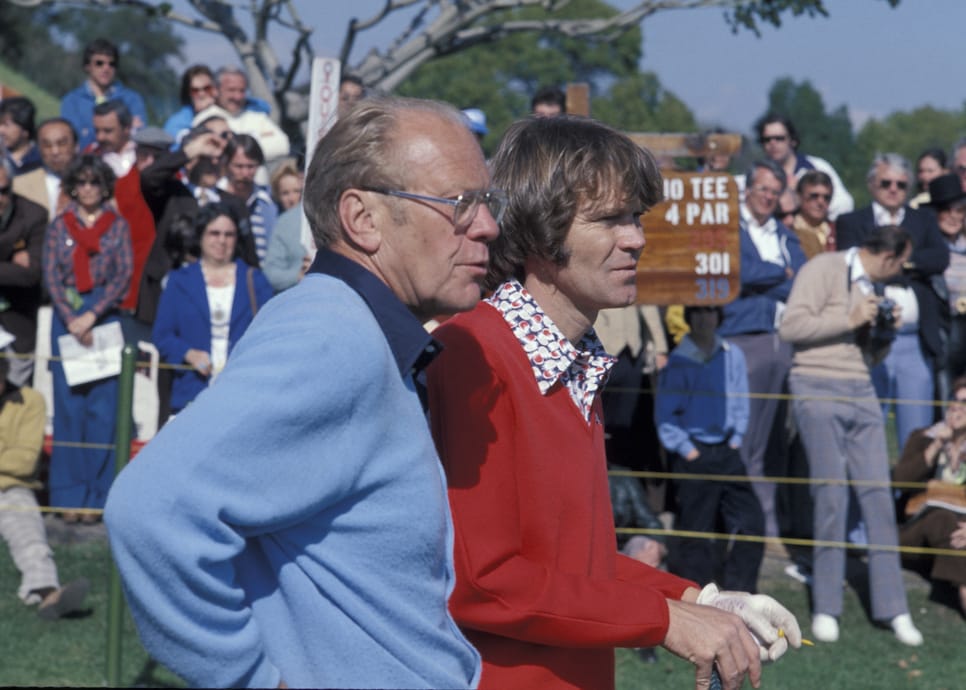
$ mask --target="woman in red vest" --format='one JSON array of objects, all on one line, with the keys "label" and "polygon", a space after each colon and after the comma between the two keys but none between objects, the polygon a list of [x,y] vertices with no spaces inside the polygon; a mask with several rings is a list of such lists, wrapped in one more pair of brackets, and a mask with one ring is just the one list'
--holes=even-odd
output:
[{"label": "woman in red vest", "polygon": [[[51,363],[54,399],[54,442],[49,481],[51,505],[63,508],[103,509],[113,475],[114,441],[118,386],[116,375],[69,386],[61,360],[60,337],[69,335],[87,347],[94,344],[94,328],[118,320],[117,309],[127,290],[132,272],[132,254],[128,223],[107,204],[113,195],[115,176],[105,162],[92,155],[82,155],[74,160],[65,172],[62,185],[71,202],[48,228],[43,257],[44,283],[51,297],[53,312],[51,331],[53,359]],[[100,518],[95,514],[65,510],[62,515],[66,522],[95,522]]]}]

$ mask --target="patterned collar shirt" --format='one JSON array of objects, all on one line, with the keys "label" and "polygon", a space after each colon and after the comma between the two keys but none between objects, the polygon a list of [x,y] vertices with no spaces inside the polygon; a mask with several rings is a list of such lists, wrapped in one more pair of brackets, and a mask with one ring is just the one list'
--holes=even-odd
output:
[{"label": "patterned collar shirt", "polygon": [[608,354],[592,328],[575,344],[568,340],[525,288],[513,278],[500,286],[486,301],[500,312],[524,350],[541,393],[546,396],[558,383],[566,388],[585,420],[589,422],[594,399],[605,384],[610,370],[617,360]]}]

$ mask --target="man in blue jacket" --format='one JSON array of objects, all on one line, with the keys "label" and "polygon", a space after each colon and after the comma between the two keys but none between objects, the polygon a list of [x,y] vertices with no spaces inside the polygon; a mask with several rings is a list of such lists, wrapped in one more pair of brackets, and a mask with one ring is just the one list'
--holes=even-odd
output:
[{"label": "man in blue jacket", "polygon": [[[725,307],[725,317],[718,333],[742,349],[748,364],[748,383],[751,396],[749,426],[741,447],[741,455],[750,476],[783,475],[786,455],[783,441],[772,437],[773,428],[782,427],[785,404],[773,397],[756,397],[759,393],[769,396],[783,392],[791,364],[791,347],[779,339],[777,331],[794,278],[806,259],[796,235],[773,216],[787,181],[784,170],[770,159],[754,162],[746,176],[745,200],[741,206],[740,235],[741,291],[739,297]],[[779,533],[775,502],[775,483],[757,482],[753,486],[764,511],[766,536],[778,537]]]},{"label": "man in blue jacket", "polygon": [[79,137],[79,145],[81,152],[94,142],[93,110],[96,105],[111,100],[120,100],[127,106],[133,115],[132,131],[136,131],[146,124],[147,116],[144,102],[140,94],[124,85],[116,79],[120,58],[118,48],[107,39],[99,38],[85,46],[83,54],[83,65],[87,78],[81,85],[66,94],[61,102],[61,116],[72,124]]},{"label": "man in blue jacket", "polygon": [[195,685],[221,687],[467,688],[479,682],[480,658],[451,619],[446,603],[454,583],[451,522],[445,480],[421,404],[417,377],[439,350],[420,324],[435,315],[465,311],[477,303],[506,196],[493,188],[481,150],[456,110],[436,102],[375,98],[359,104],[319,142],[305,182],[305,210],[320,252],[302,282],[266,303],[238,343],[219,379],[161,431],[114,483],[105,516],[115,557],[141,637],[151,655]]}]

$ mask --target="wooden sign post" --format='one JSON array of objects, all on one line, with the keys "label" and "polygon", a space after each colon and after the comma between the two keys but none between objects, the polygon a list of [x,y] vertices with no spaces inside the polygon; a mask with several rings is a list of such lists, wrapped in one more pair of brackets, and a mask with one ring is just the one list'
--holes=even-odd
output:
[{"label": "wooden sign post", "polygon": [[637,301],[644,304],[665,305],[677,304],[700,305],[717,305],[727,303],[737,297],[740,289],[738,215],[738,190],[733,178],[728,173],[690,173],[664,172],[664,201],[653,208],[642,219],[647,243],[637,266]]},{"label": "wooden sign post", "polygon": [[[739,192],[732,175],[723,172],[683,173],[664,170],[664,200],[642,218],[647,243],[638,265],[638,303],[661,305],[718,305],[728,303],[737,297],[740,289]],[[632,141],[648,149],[660,160],[676,157],[708,158],[713,155],[735,155],[741,148],[741,136],[736,134],[628,134]]]}]

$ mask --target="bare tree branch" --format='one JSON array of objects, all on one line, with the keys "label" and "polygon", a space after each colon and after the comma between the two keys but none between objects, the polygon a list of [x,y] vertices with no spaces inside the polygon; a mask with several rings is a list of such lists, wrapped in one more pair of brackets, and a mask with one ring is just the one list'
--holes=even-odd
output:
[{"label": "bare tree branch", "polygon": [[[744,26],[756,31],[756,20],[777,24],[784,13],[826,14],[822,0],[642,0],[629,9],[607,17],[564,19],[554,15],[572,0],[384,0],[380,9],[367,18],[350,20],[339,55],[344,67],[358,75],[371,89],[392,91],[417,68],[434,57],[452,54],[470,47],[520,33],[553,33],[574,37],[619,35],[659,11],[716,7],[729,9],[732,27]],[[9,0],[24,7],[36,7],[44,3],[89,7],[134,7],[151,14],[159,14],[177,24],[225,36],[239,56],[249,76],[252,93],[270,102],[274,116],[284,116],[300,96],[291,92],[304,58],[314,57],[310,42],[312,29],[300,21],[293,0],[188,0],[197,16],[174,12],[169,4],[155,0]],[[406,9],[414,12],[394,39],[382,50],[374,48],[353,63],[352,54],[360,33],[378,26]],[[285,48],[286,60],[280,60],[269,38],[272,27],[286,28],[297,35]],[[543,19],[497,19],[501,12],[539,6],[549,15]],[[251,37],[237,18],[238,12],[251,17]],[[900,0],[886,0],[892,6]]]}]

